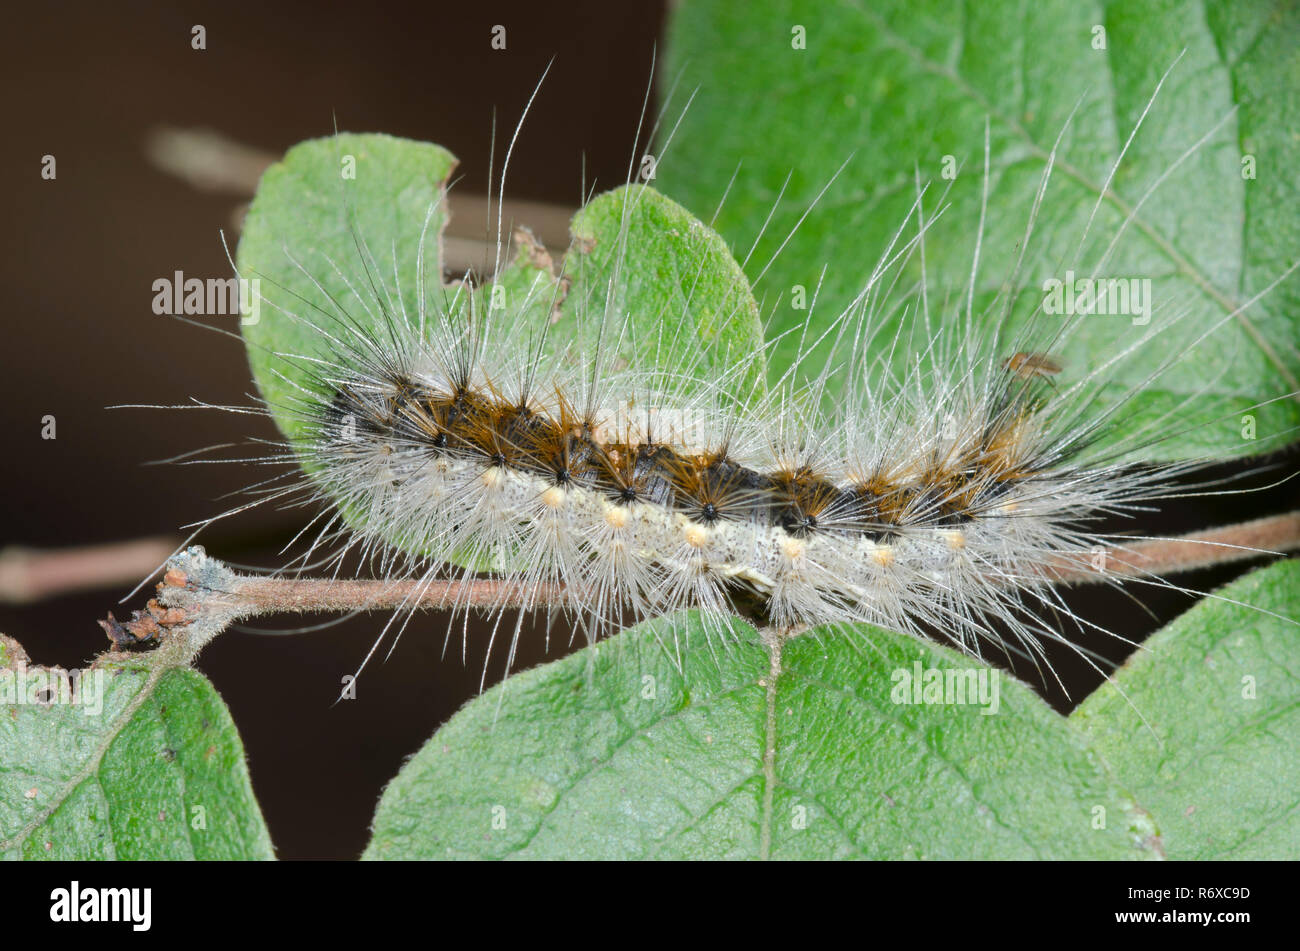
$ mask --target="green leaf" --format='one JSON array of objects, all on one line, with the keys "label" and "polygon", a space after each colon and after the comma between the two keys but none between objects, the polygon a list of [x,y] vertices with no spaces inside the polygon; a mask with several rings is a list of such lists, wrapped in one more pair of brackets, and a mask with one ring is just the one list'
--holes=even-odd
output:
[{"label": "green leaf", "polygon": [[[49,668],[29,668],[20,647],[10,640],[0,658],[0,857],[39,859],[271,859],[275,855],[250,783],[242,745],[228,710],[208,680],[194,670],[174,665],[174,651],[164,649],[136,657],[107,655],[78,677],[78,691],[41,692],[50,679]],[[59,702],[36,702],[58,696]]]},{"label": "green leaf", "polygon": [[381,797],[366,858],[884,858],[1149,857],[1153,831],[1148,818],[1114,783],[1071,728],[1024,685],[997,674],[997,707],[893,703],[898,672],[922,667],[993,673],[946,649],[880,630],[812,632],[786,642],[774,658],[753,629],[737,620],[725,643],[709,640],[695,615],[677,615],[640,625],[609,642],[516,676],[467,705],[411,759]]},{"label": "green leaf", "polygon": [[[1071,263],[1085,277],[1132,210],[1138,211],[1100,277],[1149,279],[1157,307],[1151,326],[1165,326],[1179,309],[1191,310],[1187,319],[1119,366],[1104,401],[1139,386],[1142,392],[1108,439],[1132,435],[1169,412],[1156,431],[1192,429],[1145,451],[1149,458],[1250,454],[1264,444],[1241,439],[1241,416],[1253,404],[1300,390],[1300,271],[1148,385],[1149,373],[1275,281],[1300,257],[1299,100],[1292,93],[1300,79],[1300,7],[1286,2],[1242,6],[1228,1],[1110,4],[1055,0],[1031,4],[996,2],[955,6],[943,0],[814,5],[768,0],[741,5],[701,1],[676,7],[669,31],[668,75],[699,91],[658,165],[658,185],[691,208],[712,208],[727,194],[715,227],[737,247],[747,249],[776,210],[746,270],[755,278],[841,163],[852,159],[755,289],[769,300],[780,298],[770,333],[803,324],[808,312],[792,308],[792,286],[813,289],[827,266],[811,338],[856,296],[916,197],[916,177],[933,184],[925,199],[927,219],[934,217],[945,187],[950,205],[926,237],[927,298],[943,323],[963,311],[980,215],[985,121],[989,123],[992,172],[974,310],[979,323],[998,322],[1002,310],[988,307],[1013,268],[1046,159],[1076,104],[1015,289],[1021,291],[1013,323],[1041,303],[1046,280],[1064,280]],[[1094,316],[1061,354],[1065,384],[1102,366],[1149,330],[1123,317]],[[1255,410],[1258,437],[1277,439],[1300,422],[1300,402],[1288,397]],[[1107,191],[1103,183],[1164,72],[1185,49]],[[771,371],[783,372],[800,343],[793,333],[773,353]],[[920,271],[915,254],[893,295],[899,302]],[[1077,251],[1089,214],[1105,194],[1082,254]],[[951,183],[942,176],[949,155],[960,169]],[[1207,133],[1206,143],[1181,165],[1178,159]],[[802,28],[807,48],[793,48]],[[1103,28],[1105,49],[1093,48]]]},{"label": "green leaf", "polygon": [[338,304],[361,326],[374,326],[380,315],[374,307],[357,243],[364,242],[381,295],[401,305],[413,321],[418,313],[416,273],[423,238],[430,285],[441,288],[437,240],[445,223],[445,185],[456,163],[451,154],[439,146],[374,134],[337,136],[300,143],[264,173],[246,218],[238,249],[238,266],[242,277],[260,280],[260,309],[256,321],[242,326],[254,379],[283,432],[292,439],[302,433],[303,425],[289,409],[302,396],[295,385],[314,389],[302,362],[283,359],[276,354],[329,357],[328,341],[305,320],[338,334]]},{"label": "green leaf", "polygon": [[[1169,859],[1293,859],[1300,851],[1300,642],[1296,623],[1283,618],[1300,616],[1300,563],[1291,559],[1254,572],[1218,591],[1156,634],[1116,675],[1114,684],[1104,684],[1070,716],[1157,820]],[[1229,603],[1220,598],[1243,602],[1257,610]]]},{"label": "green leaf", "polygon": [[762,354],[764,331],[757,304],[740,267],[720,237],[681,206],[646,186],[628,186],[597,197],[575,215],[571,227],[575,250],[566,268],[574,275],[574,288],[565,304],[571,312],[608,315],[616,327],[624,315],[630,316],[623,355],[633,366],[690,372],[701,379],[717,381],[723,373],[731,373],[726,385],[743,398],[763,384],[764,365]]}]

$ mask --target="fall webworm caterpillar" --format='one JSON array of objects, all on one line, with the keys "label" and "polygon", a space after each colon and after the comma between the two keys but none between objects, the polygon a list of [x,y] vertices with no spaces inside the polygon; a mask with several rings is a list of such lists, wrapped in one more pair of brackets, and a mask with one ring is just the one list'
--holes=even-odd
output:
[{"label": "fall webworm caterpillar", "polygon": [[[483,568],[517,575],[524,605],[564,611],[592,638],[633,620],[695,607],[724,642],[729,618],[743,612],[780,631],[866,623],[920,635],[939,633],[975,654],[988,642],[1039,665],[1044,642],[1069,640],[1057,625],[1082,625],[1051,587],[1052,572],[1097,573],[1096,553],[1115,549],[1094,522],[1191,489],[1175,480],[1200,468],[1198,459],[1153,464],[1141,457],[1180,416],[1177,404],[1115,440],[1108,434],[1142,381],[1115,395],[1112,378],[1186,321],[1188,308],[1135,287],[1127,305],[1140,307],[1139,333],[1065,381],[1052,371],[1113,288],[1105,266],[1119,235],[1095,259],[1063,262],[1062,272],[1090,304],[1069,298],[1070,315],[984,329],[973,304],[985,215],[974,244],[967,293],[935,301],[902,277],[945,209],[918,185],[915,202],[849,308],[820,324],[799,330],[796,359],[761,378],[777,340],[747,350],[696,317],[694,305],[716,262],[705,254],[681,275],[675,308],[648,315],[628,306],[629,289],[654,262],[638,258],[637,230],[655,199],[632,187],[600,207],[617,219],[613,239],[552,270],[541,247],[520,239],[521,288],[472,281],[444,288],[436,272],[438,205],[389,233],[366,233],[345,199],[338,219],[355,241],[350,258],[288,247],[295,283],[266,289],[262,314],[307,330],[307,345],[291,350],[249,342],[265,358],[259,381],[290,441],[251,461],[290,465],[289,473],[253,487],[254,503],[326,503],[305,531],[300,566],[340,568],[353,551],[381,577],[433,580],[452,562],[461,578]],[[748,299],[739,291],[708,316],[714,327],[746,324]],[[1201,345],[1291,270],[1180,348]],[[1021,241],[1028,245],[1053,168],[1049,160]],[[337,136],[331,154],[379,147],[376,140]],[[506,247],[499,215],[494,276],[504,270]],[[1149,383],[1177,364],[1176,353],[1145,373]],[[448,606],[463,616],[472,605],[452,599]],[[1015,300],[991,304],[1009,317]],[[574,272],[590,265],[600,281]]]}]

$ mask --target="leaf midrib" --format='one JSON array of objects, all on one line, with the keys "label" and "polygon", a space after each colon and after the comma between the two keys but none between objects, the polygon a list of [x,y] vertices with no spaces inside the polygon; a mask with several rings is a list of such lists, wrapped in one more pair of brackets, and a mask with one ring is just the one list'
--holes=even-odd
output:
[{"label": "leaf midrib", "polygon": [[[761,754],[761,769],[745,771],[723,794],[712,799],[704,811],[697,814],[656,845],[656,851],[671,838],[688,829],[747,783],[756,778],[763,783],[758,832],[760,860],[770,860],[774,816],[773,806],[776,787],[784,788],[819,804],[828,819],[836,826],[847,845],[860,855],[866,855],[861,844],[852,837],[818,796],[777,776],[776,699],[781,678],[791,678],[829,693],[834,693],[867,707],[883,720],[897,725],[915,741],[920,741],[918,734],[899,718],[886,716],[884,709],[859,693],[841,688],[812,677],[793,672],[782,665],[784,640],[777,636],[764,637],[769,659],[769,668],[766,675],[753,680],[745,680],[709,697],[707,701],[682,709],[668,711],[637,728],[633,728],[598,761],[574,776],[558,791],[552,804],[539,815],[529,835],[522,842],[499,855],[503,858],[526,852],[546,826],[548,820],[582,782],[610,764],[618,752],[649,729],[672,721],[690,709],[697,711],[744,690],[757,687],[765,691],[765,739]],[[1040,852],[1023,832],[1003,820],[996,809],[975,794],[974,783],[954,762],[929,750],[921,743],[921,756],[933,758],[960,780],[970,795],[972,805],[984,807],[998,826],[1019,837],[1036,856]]]},{"label": "leaf midrib", "polygon": [[151,697],[157,682],[165,672],[171,669],[168,665],[157,663],[150,667],[148,677],[128,703],[123,707],[110,730],[106,732],[83,767],[66,780],[46,807],[37,813],[9,840],[0,841],[0,853],[13,849],[20,851],[30,835],[53,815],[81,785],[97,774],[104,755],[141,706]]}]

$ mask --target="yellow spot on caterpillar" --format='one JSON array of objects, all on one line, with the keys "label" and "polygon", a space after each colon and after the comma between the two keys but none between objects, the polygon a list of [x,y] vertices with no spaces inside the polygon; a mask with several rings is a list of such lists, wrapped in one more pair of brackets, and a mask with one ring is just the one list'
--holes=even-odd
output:
[{"label": "yellow spot on caterpillar", "polygon": [[949,531],[942,533],[947,544],[950,549],[956,551],[965,548],[966,544],[966,538],[964,533],[959,531]]},{"label": "yellow spot on caterpillar", "polygon": [[804,556],[807,546],[802,540],[794,538],[787,538],[782,543],[782,552],[787,559],[792,562],[797,562]]},{"label": "yellow spot on caterpillar", "polygon": [[698,549],[705,547],[709,543],[710,531],[704,527],[693,523],[685,525],[682,533],[687,544],[692,547]]},{"label": "yellow spot on caterpillar", "polygon": [[557,486],[552,486],[544,491],[541,496],[542,504],[553,510],[557,510],[563,507],[565,503],[566,497],[564,490]]},{"label": "yellow spot on caterpillar", "polygon": [[871,554],[874,561],[880,566],[885,567],[893,564],[894,560],[894,549],[890,546],[883,545],[877,546]]},{"label": "yellow spot on caterpillar", "polygon": [[620,506],[610,505],[606,507],[604,515],[606,523],[611,527],[617,529],[621,529],[627,524],[628,518],[628,510],[626,506]]},{"label": "yellow spot on caterpillar", "polygon": [[481,476],[481,481],[485,487],[491,489],[496,488],[503,484],[504,480],[504,472],[500,467],[494,466],[484,470]]}]

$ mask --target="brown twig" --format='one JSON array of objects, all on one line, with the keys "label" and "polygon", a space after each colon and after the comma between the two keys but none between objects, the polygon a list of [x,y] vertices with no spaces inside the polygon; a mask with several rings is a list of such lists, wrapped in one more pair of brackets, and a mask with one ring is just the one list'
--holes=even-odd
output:
[{"label": "brown twig", "polygon": [[396,580],[361,580],[276,578],[239,575],[195,546],[173,558],[157,588],[157,596],[127,622],[120,622],[111,614],[98,622],[117,649],[160,639],[171,632],[182,632],[196,651],[233,622],[250,618],[285,613],[442,609],[448,608],[498,610],[559,602],[562,593],[554,585],[527,585],[514,579]]},{"label": "brown twig", "polygon": [[1141,540],[1127,546],[1116,546],[1100,552],[1100,567],[1092,565],[1085,567],[1075,561],[1050,570],[1050,580],[1069,584],[1095,583],[1123,577],[1158,577],[1215,565],[1229,564],[1300,549],[1300,510],[1242,523],[1195,532],[1178,538]]},{"label": "brown twig", "polygon": [[280,613],[328,612],[366,610],[466,608],[505,609],[556,602],[560,597],[558,587],[551,585],[526,585],[510,579],[441,580],[432,581],[245,578],[228,597],[248,611],[240,616],[249,617]]},{"label": "brown twig", "polygon": [[[164,126],[152,130],[145,138],[144,149],[153,166],[183,180],[196,190],[252,197],[264,172],[279,156],[253,147],[211,129]],[[496,197],[476,194],[452,188],[447,194],[448,224],[440,239],[441,264],[454,273],[490,267],[496,256],[496,242],[485,237],[491,231],[484,223],[496,220]],[[569,223],[577,209],[570,206],[512,199],[501,205],[503,222],[528,223],[540,244],[561,250],[570,244]],[[231,219],[236,231],[242,230],[244,204]]]},{"label": "brown twig", "polygon": [[24,604],[72,592],[123,585],[133,585],[140,577],[152,573],[176,548],[176,540],[159,537],[88,546],[48,550],[9,546],[0,551],[0,603]]},{"label": "brown twig", "polygon": [[[125,624],[111,616],[99,622],[117,648],[176,635],[184,639],[193,654],[236,620],[282,613],[439,609],[449,608],[495,610],[560,604],[564,592],[561,586],[541,584],[528,585],[517,579],[379,580],[302,579],[240,576],[195,546],[175,557],[157,588],[159,595]],[[1225,564],[1300,548],[1300,511],[1195,533],[1176,539],[1150,539],[1099,551],[1100,567],[1080,562],[1065,562],[1047,572],[1048,580],[1071,584],[1097,582],[1126,577],[1156,577],[1216,564]]]}]

